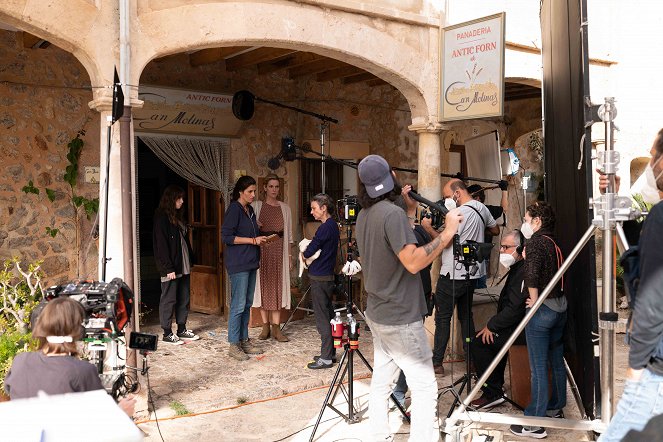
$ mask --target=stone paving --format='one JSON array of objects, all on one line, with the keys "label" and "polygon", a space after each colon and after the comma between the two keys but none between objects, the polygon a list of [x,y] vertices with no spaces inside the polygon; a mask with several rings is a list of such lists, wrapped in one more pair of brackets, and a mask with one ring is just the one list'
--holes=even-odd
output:
[{"label": "stone paving", "polygon": [[[335,370],[309,370],[305,366],[319,350],[319,338],[312,317],[290,323],[285,333],[292,339],[287,343],[279,343],[273,340],[256,341],[265,351],[264,355],[252,356],[249,361],[239,362],[227,357],[226,324],[220,317],[192,313],[188,325],[202,337],[200,341],[174,346],[160,342],[158,351],[150,355],[150,381],[161,432],[165,441],[249,441],[308,440],[333,377]],[[315,441],[356,440],[369,440],[367,408],[370,371],[355,356],[355,402],[361,421],[351,426],[328,408],[325,412],[320,427],[316,433]],[[147,434],[146,441],[161,441],[152,413],[147,417],[146,379],[141,379],[143,390],[139,395],[139,427]],[[616,357],[616,398],[621,395],[626,364],[626,347],[618,337]],[[548,441],[590,440],[587,434],[565,430],[548,429]],[[392,411],[390,419],[396,442],[407,440],[409,426],[402,423],[398,411]],[[447,364],[447,376],[437,376],[440,389],[463,374],[464,363]],[[483,431],[494,430],[495,441],[526,440],[509,434],[507,426],[479,424]],[[370,331],[362,330],[359,348],[368,361],[372,363],[372,345]],[[452,394],[443,394],[439,402],[439,414],[445,416],[453,400]],[[580,415],[569,391],[569,405],[565,411],[568,418],[578,419]],[[179,417],[170,405],[179,402],[191,414]],[[347,402],[340,393],[335,403],[343,412],[347,412]],[[501,413],[519,414],[512,406],[504,405],[495,410]],[[159,326],[145,326],[142,331],[159,333]],[[250,329],[250,337],[255,338],[261,329]]]}]

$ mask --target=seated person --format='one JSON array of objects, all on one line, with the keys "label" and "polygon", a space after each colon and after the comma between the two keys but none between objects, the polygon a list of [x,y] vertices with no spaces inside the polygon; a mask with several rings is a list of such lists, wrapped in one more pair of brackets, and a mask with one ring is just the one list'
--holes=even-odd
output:
[{"label": "seated person", "polygon": [[[471,348],[477,375],[481,377],[525,315],[525,302],[528,294],[523,293],[524,263],[522,254],[525,240],[523,235],[517,229],[503,236],[500,248],[500,264],[509,269],[506,282],[499,296],[497,313],[489,319],[486,326],[477,333],[476,338],[472,343]],[[507,359],[505,355],[487,380],[486,385],[482,387],[483,395],[470,403],[476,409],[490,408],[504,402],[503,394],[504,374]]]},{"label": "seated person", "polygon": [[[39,316],[33,330],[33,336],[39,340],[40,351],[20,353],[14,359],[10,370],[5,378],[4,389],[12,400],[36,397],[40,391],[50,395],[89,391],[103,389],[96,367],[90,363],[77,358],[78,350],[75,341],[82,339],[82,324],[85,318],[84,309],[78,302],[66,297],[60,297],[48,302]],[[121,398],[119,405],[129,416],[133,415],[136,400],[132,397]]]}]

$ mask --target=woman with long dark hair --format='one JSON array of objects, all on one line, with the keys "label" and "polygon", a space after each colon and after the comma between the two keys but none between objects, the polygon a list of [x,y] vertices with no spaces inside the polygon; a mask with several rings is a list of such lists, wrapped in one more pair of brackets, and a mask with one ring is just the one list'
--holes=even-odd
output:
[{"label": "woman with long dark hair", "polygon": [[[567,312],[567,301],[563,290],[564,278],[561,283],[556,286],[536,312],[527,325],[525,330],[531,374],[531,402],[524,411],[525,416],[554,417],[563,417],[563,409],[566,404],[566,373],[563,358],[563,335]],[[562,264],[562,254],[554,239],[555,215],[552,207],[547,202],[535,202],[527,207],[521,231],[527,240],[524,253],[525,258],[524,271],[524,294],[528,295],[526,307],[531,308]],[[544,427],[513,425],[509,428],[513,434],[538,438],[546,437],[547,433]],[[552,391],[550,397],[548,391],[548,367],[552,373]]]},{"label": "woman with long dark hair", "polygon": [[[154,217],[153,244],[155,259],[160,274],[161,284],[161,295],[159,307],[160,324],[163,330],[163,341],[171,344],[180,345],[185,341],[199,340],[199,336],[186,328],[190,301],[190,278],[192,250],[187,237],[187,228],[183,220],[184,190],[177,185],[170,185],[164,191]],[[172,317],[174,309],[177,328],[177,334],[172,333]]]},{"label": "woman with long dark hair", "polygon": [[292,232],[291,209],[286,203],[278,200],[280,188],[280,180],[276,174],[268,174],[264,180],[264,201],[257,199],[252,203],[260,229],[262,234],[267,236],[275,234],[279,237],[265,244],[261,249],[260,266],[257,277],[255,290],[253,307],[259,308],[263,327],[258,339],[265,340],[271,337],[280,342],[286,342],[290,340],[280,331],[280,309],[290,309],[290,279]]},{"label": "woman with long dark hair", "polygon": [[336,212],[334,202],[329,195],[320,193],[311,198],[311,213],[316,220],[323,222],[318,228],[311,242],[303,253],[304,258],[309,258],[319,250],[321,251],[320,256],[309,265],[308,274],[311,281],[311,296],[317,329],[321,337],[321,352],[307,367],[311,369],[318,369],[331,368],[335,358],[331,330],[330,321],[334,315],[332,304],[332,297],[334,285],[334,274],[339,238],[339,228],[333,216]]},{"label": "woman with long dark hair", "polygon": [[255,200],[256,184],[255,178],[248,176],[242,176],[237,181],[233,190],[231,203],[225,213],[222,229],[222,238],[225,245],[224,254],[224,262],[231,282],[231,296],[230,313],[228,319],[228,330],[229,356],[240,361],[249,360],[248,354],[261,354],[262,350],[254,345],[250,340],[248,334],[248,325],[255,287],[257,270],[260,263],[260,245],[265,242],[266,237],[259,234],[259,229],[255,213],[251,203]]}]

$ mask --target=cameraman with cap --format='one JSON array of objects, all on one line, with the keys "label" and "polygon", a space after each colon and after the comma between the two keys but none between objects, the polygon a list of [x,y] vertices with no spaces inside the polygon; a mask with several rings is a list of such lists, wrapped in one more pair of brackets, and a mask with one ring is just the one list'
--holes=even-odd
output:
[{"label": "cameraman with cap", "polygon": [[376,441],[391,438],[388,421],[388,400],[400,369],[406,374],[412,394],[412,420],[410,440],[423,441],[439,440],[434,428],[437,389],[437,385],[431,361],[431,352],[421,318],[426,312],[426,306],[422,295],[421,280],[417,273],[431,263],[450,244],[462,218],[459,210],[453,210],[447,214],[445,228],[433,241],[421,247],[416,246],[417,242],[405,212],[392,203],[400,195],[401,190],[386,160],[379,155],[369,155],[360,162],[358,170],[360,180],[359,199],[362,209],[357,217],[356,232],[358,249],[361,256],[367,297],[366,320],[373,334],[374,356],[374,366],[369,404],[373,437]]}]

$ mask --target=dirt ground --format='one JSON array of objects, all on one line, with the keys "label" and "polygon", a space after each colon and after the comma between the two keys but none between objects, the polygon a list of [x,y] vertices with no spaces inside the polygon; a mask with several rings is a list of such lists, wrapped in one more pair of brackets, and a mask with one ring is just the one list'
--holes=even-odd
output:
[{"label": "dirt ground", "polygon": [[[292,441],[309,440],[336,369],[310,370],[305,366],[319,350],[319,337],[312,317],[290,323],[285,333],[292,339],[286,343],[278,343],[274,340],[258,341],[265,353],[240,363],[227,356],[226,323],[218,317],[192,313],[188,325],[201,336],[201,340],[180,346],[168,345],[160,342],[159,349],[149,357],[149,382],[153,404],[147,407],[147,378],[140,379],[143,387],[139,395],[139,426],[146,434],[146,441],[160,441],[162,436],[164,441]],[[354,360],[354,401],[358,422],[350,424],[327,406],[315,435],[315,441],[370,440],[367,406],[371,372],[355,355]],[[618,335],[615,365],[615,398],[619,398],[622,393],[628,353],[622,335]],[[508,425],[484,424],[474,422],[473,426],[494,436],[496,441],[525,440],[508,433]],[[548,441],[592,440],[587,433],[548,428]],[[402,422],[399,411],[395,410],[390,413],[390,422],[396,441],[408,440],[410,426]],[[446,376],[437,376],[440,391],[464,374],[464,363],[446,365]],[[372,364],[372,347],[370,331],[361,330],[360,351]],[[440,395],[438,410],[440,416],[445,417],[452,404],[454,396],[449,392]],[[566,417],[579,420],[580,412],[569,390]],[[342,412],[347,414],[348,401],[340,391],[333,404]],[[494,408],[495,413],[520,414],[508,404]],[[159,326],[147,326],[142,331],[159,333]],[[251,337],[256,337],[260,329],[250,329]]]}]

